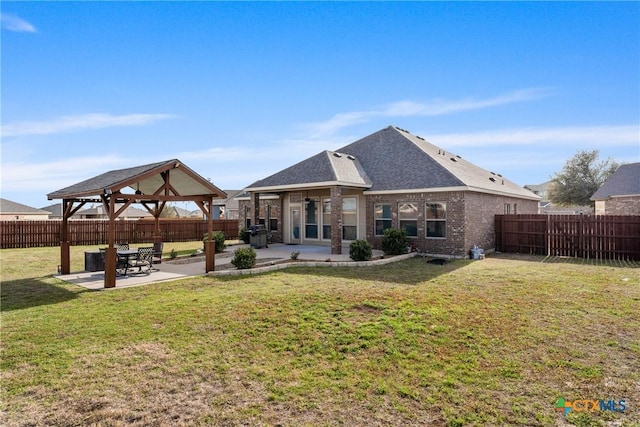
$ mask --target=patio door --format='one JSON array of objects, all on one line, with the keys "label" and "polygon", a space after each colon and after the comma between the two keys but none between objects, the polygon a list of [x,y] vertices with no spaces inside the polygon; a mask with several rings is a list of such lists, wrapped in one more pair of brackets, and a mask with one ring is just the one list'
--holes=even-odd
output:
[{"label": "patio door", "polygon": [[291,221],[290,222],[291,226],[290,233],[290,243],[295,244],[301,244],[301,211],[299,207],[292,207],[290,210],[290,217]]}]

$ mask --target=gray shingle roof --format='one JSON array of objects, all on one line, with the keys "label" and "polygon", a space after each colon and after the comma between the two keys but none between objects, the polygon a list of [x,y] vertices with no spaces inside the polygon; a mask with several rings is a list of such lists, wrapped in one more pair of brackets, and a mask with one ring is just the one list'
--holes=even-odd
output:
[{"label": "gray shingle roof", "polygon": [[320,185],[330,183],[340,185],[367,188],[371,186],[371,182],[357,158],[337,152],[324,151],[268,177],[251,184],[248,188],[257,189],[266,189],[274,187],[283,187],[305,185]]},{"label": "gray shingle roof", "polygon": [[497,174],[481,168],[404,130],[390,126],[337,150],[341,154],[343,159],[352,157],[354,166],[342,176],[337,172],[338,167],[332,163],[332,152],[326,151],[310,158],[249,186],[247,190],[270,188],[283,188],[314,183],[353,179],[357,173],[361,178],[360,186],[369,192],[382,191],[420,191],[432,189],[455,188],[503,194],[537,200],[538,196]]},{"label": "gray shingle roof", "polygon": [[50,214],[50,212],[45,210],[39,209],[6,199],[0,198],[0,213],[7,214]]},{"label": "gray shingle roof", "polygon": [[182,195],[186,196],[195,195],[214,194],[218,197],[225,197],[226,194],[178,160],[174,159],[167,161],[110,171],[53,192],[47,195],[48,200],[68,198],[93,196],[103,194],[103,189],[110,189],[116,191],[127,187],[133,189],[133,185],[144,194],[152,194],[163,185],[164,181],[161,175],[163,171],[172,170],[171,184]]},{"label": "gray shingle roof", "polygon": [[640,162],[636,163],[626,164],[620,166],[601,186],[592,196],[590,200],[604,200],[613,196],[640,195]]}]

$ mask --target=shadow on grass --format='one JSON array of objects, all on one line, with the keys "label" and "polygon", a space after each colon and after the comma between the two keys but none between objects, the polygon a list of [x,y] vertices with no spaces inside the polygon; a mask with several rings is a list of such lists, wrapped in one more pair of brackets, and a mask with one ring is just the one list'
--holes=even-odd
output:
[{"label": "shadow on grass", "polygon": [[501,259],[508,259],[520,261],[527,261],[541,263],[561,263],[578,265],[599,266],[626,268],[640,268],[640,261],[626,260],[589,259],[585,258],[550,256],[525,254],[503,253],[497,253],[490,256]]},{"label": "shadow on grass", "polygon": [[[266,275],[284,273],[289,274],[306,275],[311,281],[313,276],[332,277],[344,279],[374,281],[396,283],[406,285],[415,285],[464,267],[474,261],[468,260],[451,260],[442,265],[427,263],[431,258],[424,258],[419,256],[398,262],[374,266],[350,267],[340,267],[320,266],[316,267],[294,266],[281,270],[256,274],[260,275]],[[230,276],[216,276],[217,280],[231,282],[253,277],[255,275],[234,275]]]},{"label": "shadow on grass", "polygon": [[87,292],[83,290],[72,291],[56,279],[49,277],[21,279],[2,282],[0,294],[1,303],[0,310],[3,312],[59,303],[75,299],[80,293]]}]

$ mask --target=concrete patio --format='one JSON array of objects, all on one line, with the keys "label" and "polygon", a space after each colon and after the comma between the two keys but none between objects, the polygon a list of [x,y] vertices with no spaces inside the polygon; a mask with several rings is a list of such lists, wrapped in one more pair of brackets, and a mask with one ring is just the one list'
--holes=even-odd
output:
[{"label": "concrete patio", "polygon": [[[371,261],[364,264],[351,261],[349,257],[349,246],[344,246],[340,255],[331,254],[329,246],[289,245],[276,243],[270,245],[266,248],[256,249],[257,258],[256,267],[248,270],[237,270],[231,263],[235,249],[250,246],[245,244],[241,244],[230,246],[223,252],[216,254],[216,267],[214,272],[205,273],[205,259],[202,255],[169,260],[165,259],[161,264],[153,265],[159,270],[147,273],[116,277],[116,287],[107,289],[116,289],[143,285],[208,274],[213,275],[255,274],[296,265],[304,265],[315,264],[328,266],[357,265],[370,265],[379,261]],[[64,275],[55,275],[58,279],[84,287],[91,290],[105,290],[104,285],[104,272],[89,272],[83,271]],[[282,264],[291,259],[293,252],[299,252],[297,264]],[[396,261],[408,257],[403,256],[379,260],[385,262]],[[379,258],[383,255],[383,251],[373,250],[373,259]]]}]

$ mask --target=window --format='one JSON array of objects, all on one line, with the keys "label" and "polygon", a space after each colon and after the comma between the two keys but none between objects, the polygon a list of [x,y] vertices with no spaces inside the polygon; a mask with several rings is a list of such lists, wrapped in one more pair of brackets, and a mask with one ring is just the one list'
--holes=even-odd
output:
[{"label": "window", "polygon": [[318,239],[318,204],[319,202],[317,198],[312,198],[307,202],[305,204],[305,238],[310,239]]},{"label": "window", "polygon": [[322,206],[322,237],[324,239],[331,239],[331,203],[330,199],[324,199]]},{"label": "window", "polygon": [[267,205],[266,208],[266,222],[269,226],[269,231],[277,231],[278,229],[278,224],[277,217],[276,208],[271,206],[272,205]]},{"label": "window", "polygon": [[418,235],[417,229],[418,217],[418,209],[417,204],[413,203],[399,203],[398,211],[399,223],[399,229],[405,229],[408,237],[417,237]]},{"label": "window", "polygon": [[506,203],[504,205],[504,214],[510,214],[511,207],[510,204]]},{"label": "window", "polygon": [[357,199],[350,197],[348,198],[343,198],[342,215],[342,236],[343,240],[357,240]]},{"label": "window", "polygon": [[515,202],[513,205],[513,211],[514,215],[517,214],[517,205]]},{"label": "window", "polygon": [[436,203],[426,203],[426,238],[446,238],[446,203],[442,202],[438,202]]},{"label": "window", "polygon": [[375,235],[380,236],[384,234],[384,230],[392,227],[392,223],[391,204],[374,204],[374,217]]}]

